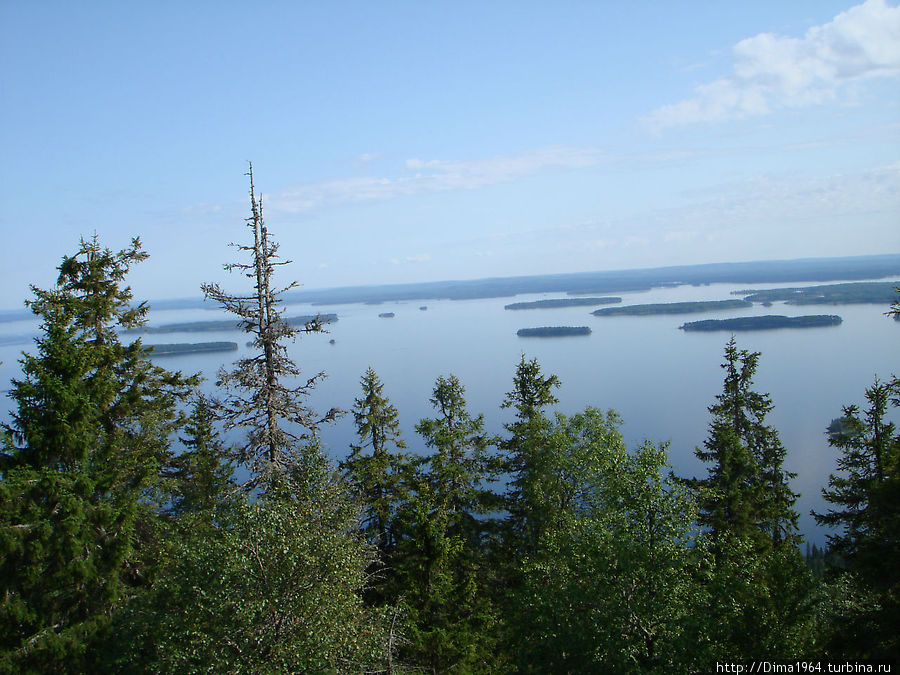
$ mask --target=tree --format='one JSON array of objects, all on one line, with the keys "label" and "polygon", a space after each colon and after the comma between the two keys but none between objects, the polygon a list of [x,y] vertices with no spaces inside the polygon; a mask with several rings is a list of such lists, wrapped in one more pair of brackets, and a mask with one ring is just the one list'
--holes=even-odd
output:
[{"label": "tree", "polygon": [[228,508],[218,511],[216,528],[195,531],[195,536],[173,540],[165,558],[167,562],[151,591],[121,614],[116,626],[117,643],[107,667],[111,670],[127,668],[160,673],[208,672],[225,673],[254,672],[279,673],[318,672],[389,672],[392,655],[392,610],[366,608],[361,597],[366,584],[366,573],[375,553],[355,529],[358,513],[345,497],[339,483],[330,479],[331,468],[322,460],[314,467],[307,466],[297,485],[288,473],[273,477],[265,494],[256,499],[240,491]]},{"label": "tree", "polygon": [[723,391],[709,410],[713,416],[708,437],[702,450],[698,448],[696,454],[699,459],[711,464],[707,478],[694,483],[701,488],[701,508],[700,523],[709,528],[718,557],[725,555],[733,540],[752,539],[762,548],[777,546],[782,543],[793,545],[797,542],[797,514],[794,507],[797,495],[790,490],[789,481],[796,475],[785,470],[783,464],[786,453],[774,428],[765,424],[765,417],[773,407],[769,395],[752,391],[752,380],[757,368],[760,353],[738,350],[733,336],[725,348],[725,362],[721,365],[725,372]]},{"label": "tree", "polygon": [[245,220],[252,234],[252,245],[235,245],[238,249],[249,253],[251,262],[225,264],[226,271],[238,270],[254,282],[253,293],[248,295],[230,295],[217,284],[204,284],[202,288],[206,296],[222,304],[224,308],[240,317],[240,326],[253,337],[254,355],[239,360],[231,372],[220,370],[218,384],[229,390],[229,395],[217,404],[217,413],[225,422],[226,430],[239,427],[249,430],[245,442],[237,448],[234,458],[238,463],[247,465],[254,474],[251,483],[264,484],[271,476],[283,473],[298,460],[310,441],[314,441],[319,425],[333,420],[341,411],[334,408],[320,419],[304,400],[325,373],[319,372],[297,386],[288,385],[289,379],[300,377],[300,370],[288,355],[286,342],[295,340],[298,335],[325,331],[318,316],[301,328],[291,326],[280,307],[282,294],[298,285],[295,281],[280,289],[274,286],[274,269],[291,262],[278,259],[278,244],[271,241],[263,217],[262,197],[256,198],[251,164],[249,172],[251,215]]},{"label": "tree", "polygon": [[694,514],[693,498],[683,483],[665,475],[667,448],[646,442],[634,453],[628,453],[618,429],[619,417],[590,408],[569,418],[558,414],[553,428],[554,466],[546,472],[547,508],[552,510],[555,518],[541,532],[533,552],[521,561],[523,584],[516,592],[512,618],[517,666],[520,672],[603,672],[634,673],[696,670],[703,648],[693,610],[701,595],[696,579],[697,560],[691,549]]},{"label": "tree", "polygon": [[[363,523],[363,530],[371,541],[387,556],[393,550],[396,536],[391,526],[402,489],[401,474],[406,457],[398,452],[391,452],[391,444],[399,451],[407,447],[401,436],[397,410],[383,394],[384,386],[371,366],[361,378],[362,397],[356,399],[352,412],[361,444],[351,446],[351,454],[340,466],[351,485],[359,494],[365,507]],[[366,448],[371,448],[371,454],[363,454]]]},{"label": "tree", "polygon": [[547,407],[559,402],[552,392],[561,385],[555,374],[544,377],[537,359],[526,361],[523,354],[515,374],[512,391],[507,393],[501,407],[514,409],[516,413],[515,421],[505,426],[510,435],[500,446],[507,454],[506,472],[510,475],[507,494],[508,530],[507,536],[512,547],[511,555],[517,560],[523,554],[532,553],[541,534],[548,514],[540,505],[545,474],[551,468],[553,447],[549,440],[552,423],[545,413]]},{"label": "tree", "polygon": [[48,291],[32,287],[35,299],[27,303],[42,320],[43,335],[36,340],[36,355],[22,355],[23,380],[13,380],[11,395],[16,404],[12,424],[7,425],[0,484],[0,650],[0,668],[52,672],[88,669],[90,646],[107,625],[111,613],[129,593],[130,588],[146,582],[140,523],[154,518],[150,508],[159,480],[159,469],[168,462],[169,439],[182,422],[177,405],[189,395],[197,380],[153,366],[139,339],[122,345],[117,331],[137,327],[145,320],[147,305],[133,305],[131,290],[123,282],[132,265],[146,259],[138,238],[118,254],[101,247],[96,237],[82,242],[76,255],[63,257],[56,287]]},{"label": "tree", "polygon": [[895,380],[887,383],[876,380],[866,391],[867,408],[862,412],[856,405],[844,406],[840,432],[829,435],[829,444],[842,452],[836,463],[840,472],[830,475],[828,487],[821,492],[831,506],[825,514],[814,513],[817,522],[839,530],[827,538],[832,555],[838,559],[848,580],[843,582],[844,593],[857,601],[838,617],[830,647],[838,653],[863,658],[888,658],[900,651],[900,575],[895,562],[900,558],[900,438],[894,423],[888,420],[889,409],[899,407],[900,387]]},{"label": "tree", "polygon": [[463,385],[453,375],[437,379],[431,401],[438,413],[437,418],[421,420],[415,429],[434,452],[419,461],[410,477],[410,498],[401,508],[396,521],[402,534],[393,562],[397,588],[394,595],[401,599],[406,616],[405,631],[408,644],[402,652],[416,665],[438,672],[483,670],[494,658],[496,614],[488,595],[488,571],[485,564],[484,544],[491,523],[485,518],[495,506],[496,498],[488,488],[495,475],[496,463],[487,451],[494,441],[484,432],[484,416],[473,417],[467,412]]},{"label": "tree", "polygon": [[172,462],[172,467],[169,475],[171,502],[168,509],[176,519],[188,514],[209,513],[230,494],[235,486],[232,481],[233,467],[226,459],[227,452],[214,426],[215,416],[209,401],[204,395],[196,395],[190,416],[186,422],[184,429],[186,436],[180,439],[185,448]]},{"label": "tree", "polygon": [[709,410],[713,418],[704,448],[696,451],[698,458],[711,464],[706,479],[692,481],[699,494],[699,523],[707,529],[713,559],[704,562],[707,593],[703,612],[708,618],[707,631],[716,657],[749,658],[764,652],[778,658],[795,658],[803,655],[811,643],[814,610],[812,602],[813,581],[797,547],[800,540],[797,530],[796,494],[791,491],[788,481],[796,476],[782,468],[786,453],[775,429],[764,422],[773,405],[769,396],[751,389],[760,354],[738,349],[733,336],[725,348],[723,391]]}]

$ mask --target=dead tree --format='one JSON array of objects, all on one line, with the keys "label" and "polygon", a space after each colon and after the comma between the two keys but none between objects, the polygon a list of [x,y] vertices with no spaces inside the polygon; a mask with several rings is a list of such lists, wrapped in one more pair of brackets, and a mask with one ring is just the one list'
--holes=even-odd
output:
[{"label": "dead tree", "polygon": [[287,343],[293,343],[299,334],[324,332],[323,324],[318,316],[301,327],[292,325],[285,319],[280,296],[299,285],[295,281],[280,289],[275,288],[273,278],[276,267],[288,264],[292,261],[279,259],[277,243],[271,242],[263,217],[262,197],[256,198],[251,164],[249,169],[251,214],[245,221],[252,234],[252,245],[230,244],[249,254],[250,262],[224,264],[225,271],[238,271],[254,281],[253,293],[244,296],[228,293],[217,284],[202,284],[204,295],[239,317],[242,329],[253,336],[254,354],[237,361],[231,371],[219,369],[217,385],[225,388],[227,395],[216,402],[217,416],[224,422],[226,430],[237,428],[247,429],[247,438],[233,449],[233,459],[251,470],[250,485],[257,485],[296,466],[306,450],[315,444],[319,426],[334,419],[341,411],[333,408],[321,418],[307,405],[306,400],[318,381],[326,376],[322,371],[303,381],[300,369],[288,355]]}]

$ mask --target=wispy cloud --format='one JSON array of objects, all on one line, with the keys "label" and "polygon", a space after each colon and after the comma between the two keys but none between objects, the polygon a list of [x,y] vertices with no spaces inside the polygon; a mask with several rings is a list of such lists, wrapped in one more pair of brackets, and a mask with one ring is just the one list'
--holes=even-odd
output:
[{"label": "wispy cloud", "polygon": [[691,123],[714,122],[766,114],[780,108],[811,105],[838,99],[843,86],[848,83],[876,77],[900,77],[900,7],[891,7],[882,0],[869,0],[839,14],[828,23],[810,28],[802,38],[796,38],[763,33],[737,43],[732,50],[734,62],[732,72],[727,76],[696,87],[694,97],[659,108],[643,119],[654,131]]},{"label": "wispy cloud", "polygon": [[599,149],[558,146],[553,146],[515,155],[506,155],[470,160],[424,160],[416,158],[406,160],[402,171],[391,177],[351,177],[295,186],[269,198],[268,209],[297,213],[333,205],[390,199],[395,197],[465,189],[470,190],[511,181],[544,171],[594,166],[608,158]]},{"label": "wispy cloud", "polygon": [[420,253],[422,254],[411,255],[404,258],[393,257],[388,260],[389,263],[394,265],[416,263],[422,263],[431,261],[431,256],[426,253]]}]

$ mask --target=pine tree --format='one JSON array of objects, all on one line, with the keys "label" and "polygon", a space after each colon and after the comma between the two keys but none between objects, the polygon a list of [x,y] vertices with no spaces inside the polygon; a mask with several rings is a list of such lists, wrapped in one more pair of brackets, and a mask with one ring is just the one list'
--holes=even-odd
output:
[{"label": "pine tree", "polygon": [[36,340],[36,354],[22,356],[23,380],[14,380],[11,395],[16,404],[12,424],[7,425],[0,489],[0,513],[3,522],[0,538],[0,668],[49,672],[86,671],[92,644],[108,623],[110,614],[129,593],[129,588],[146,582],[139,524],[154,517],[149,509],[158,486],[160,467],[168,463],[169,439],[181,423],[177,405],[188,396],[197,380],[153,366],[139,339],[122,345],[117,332],[143,324],[147,310],[146,304],[133,305],[131,291],[123,282],[132,265],[147,258],[136,238],[129,248],[116,253],[101,247],[96,237],[81,243],[77,254],[63,258],[56,288],[47,291],[32,287],[35,298],[27,304],[42,320],[43,335]]},{"label": "pine tree", "polygon": [[226,271],[240,271],[254,282],[253,294],[235,295],[226,292],[217,284],[204,284],[202,288],[206,296],[222,304],[224,308],[240,317],[240,326],[253,337],[254,355],[239,360],[232,371],[220,370],[218,384],[229,390],[229,395],[217,404],[217,414],[225,423],[225,429],[242,428],[248,430],[245,442],[237,448],[234,460],[248,466],[253,474],[251,483],[265,483],[272,477],[284,473],[301,461],[310,444],[314,445],[319,425],[334,420],[341,411],[332,409],[320,419],[304,400],[324,374],[320,372],[293,387],[289,381],[300,376],[300,369],[289,357],[286,342],[295,340],[298,335],[325,331],[318,317],[299,329],[287,322],[280,306],[283,294],[298,285],[295,281],[282,288],[276,288],[273,277],[276,267],[291,263],[278,257],[278,244],[271,241],[263,217],[262,197],[256,197],[251,164],[249,172],[251,215],[245,220],[252,235],[252,245],[234,245],[250,255],[250,262],[225,264]]}]

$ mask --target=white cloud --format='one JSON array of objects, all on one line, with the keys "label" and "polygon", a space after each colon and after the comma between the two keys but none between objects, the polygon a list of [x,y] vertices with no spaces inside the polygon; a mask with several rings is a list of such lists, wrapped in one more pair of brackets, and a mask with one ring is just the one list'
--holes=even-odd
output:
[{"label": "white cloud", "polygon": [[765,114],[779,108],[811,105],[838,99],[844,84],[871,78],[900,76],[900,7],[891,7],[882,0],[869,0],[837,15],[831,22],[810,28],[802,38],[796,38],[763,33],[737,43],[732,50],[734,61],[732,72],[727,76],[697,87],[693,98],[659,108],[644,118],[650,127],[658,131],[668,127],[701,122],[714,122]]},{"label": "white cloud", "polygon": [[506,155],[462,161],[408,159],[404,166],[406,171],[395,177],[353,177],[296,186],[269,198],[267,205],[270,210],[299,213],[330,205],[389,199],[394,197],[465,189],[470,190],[511,181],[547,170],[577,168],[596,165],[608,158],[598,149],[557,146],[553,146],[515,155]]},{"label": "white cloud", "polygon": [[411,255],[401,259],[397,257],[393,257],[387,260],[390,264],[394,265],[429,262],[431,260],[431,256],[426,253],[420,253],[422,254]]}]

